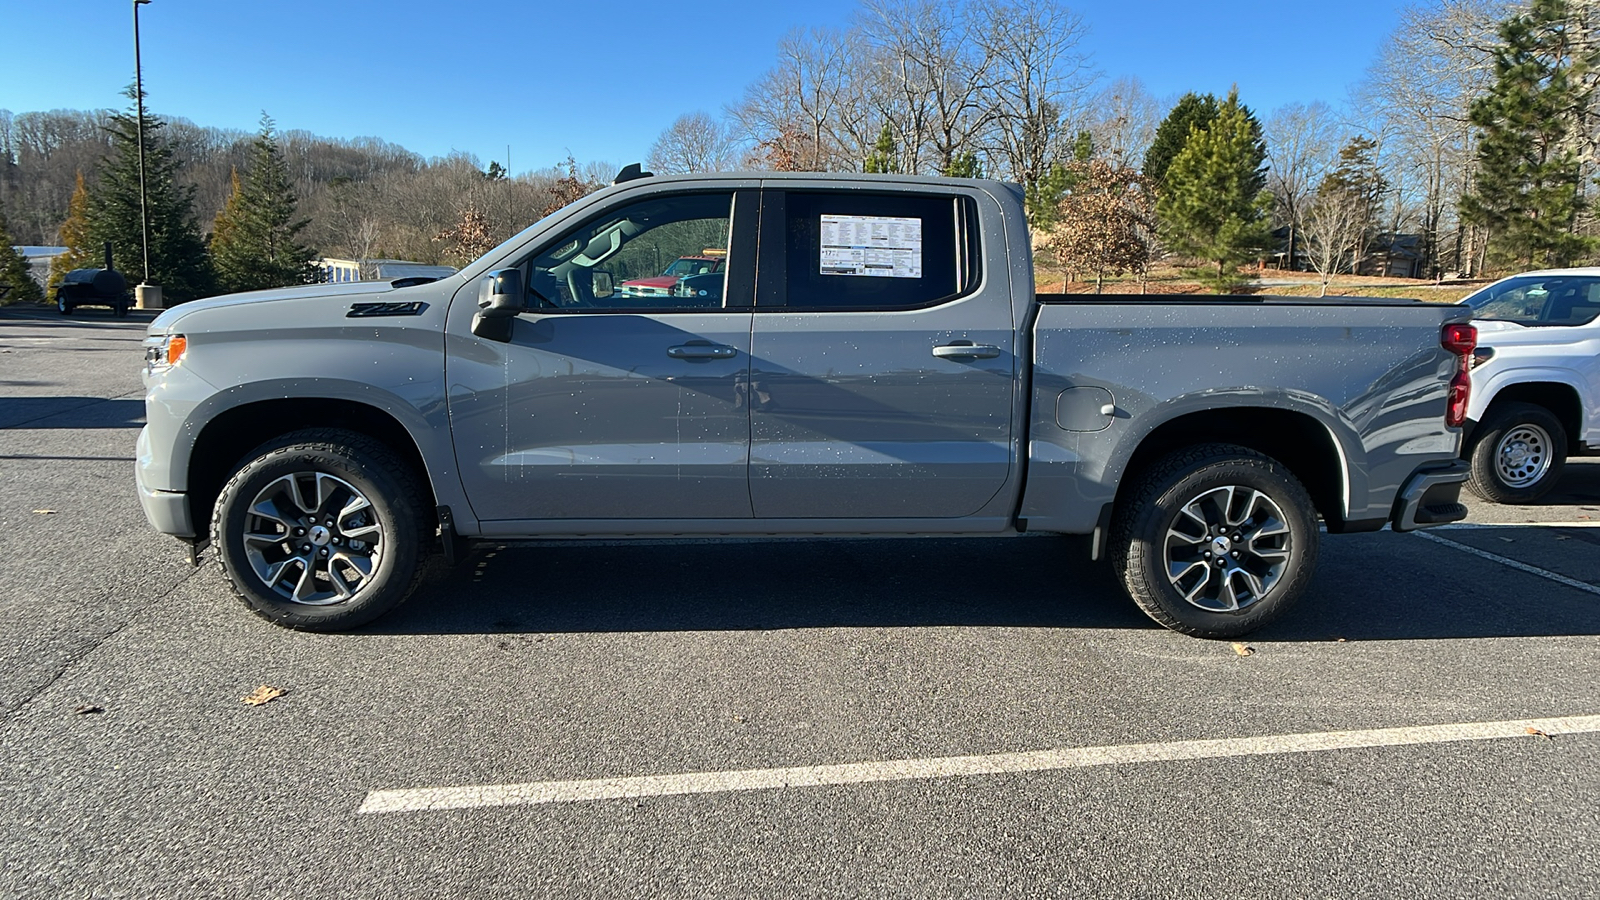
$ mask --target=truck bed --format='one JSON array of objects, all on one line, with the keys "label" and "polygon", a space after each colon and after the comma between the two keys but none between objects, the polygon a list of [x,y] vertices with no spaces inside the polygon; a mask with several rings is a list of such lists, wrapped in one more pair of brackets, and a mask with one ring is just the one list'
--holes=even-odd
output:
[{"label": "truck bed", "polygon": [[1460,362],[1439,344],[1443,324],[1468,321],[1468,308],[1403,299],[1244,296],[1078,295],[1040,294],[1032,331],[1032,380],[1028,486],[1022,512],[1030,528],[1084,533],[1096,526],[1087,519],[1115,498],[1117,486],[1136,449],[1158,429],[1195,429],[1205,415],[1217,441],[1251,444],[1282,442],[1284,456],[1323,451],[1336,455],[1342,483],[1328,486],[1324,515],[1333,531],[1382,527],[1402,484],[1421,464],[1455,459],[1460,433],[1444,424],[1448,381]]}]

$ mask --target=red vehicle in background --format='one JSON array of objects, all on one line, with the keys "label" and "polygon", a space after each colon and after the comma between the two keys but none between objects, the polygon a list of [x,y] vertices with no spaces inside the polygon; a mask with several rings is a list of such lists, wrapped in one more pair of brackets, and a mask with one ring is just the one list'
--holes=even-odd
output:
[{"label": "red vehicle in background", "polygon": [[676,260],[659,276],[623,281],[618,290],[623,296],[640,297],[664,297],[673,296],[674,289],[683,278],[720,272],[725,257],[715,256],[684,256]]}]

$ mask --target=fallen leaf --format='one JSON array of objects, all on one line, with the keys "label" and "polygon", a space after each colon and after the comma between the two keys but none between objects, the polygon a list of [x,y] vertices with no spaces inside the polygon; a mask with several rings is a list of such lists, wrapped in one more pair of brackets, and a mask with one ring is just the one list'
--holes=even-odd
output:
[{"label": "fallen leaf", "polygon": [[1340,637],[1335,640],[1340,643],[1344,643],[1347,642],[1347,639],[1343,637]]},{"label": "fallen leaf", "polygon": [[260,706],[284,695],[287,690],[280,688],[262,684],[250,695],[241,699],[246,705]]},{"label": "fallen leaf", "polygon": [[77,707],[74,711],[77,715],[99,714],[104,712],[103,707],[96,705],[90,705],[86,704]]},{"label": "fallen leaf", "polygon": [[1239,642],[1235,642],[1231,645],[1237,655],[1243,657],[1251,655],[1256,652],[1254,648],[1246,644]]},{"label": "fallen leaf", "polygon": [[1538,737],[1541,737],[1548,741],[1554,741],[1551,735],[1544,731],[1533,727],[1527,727],[1525,730],[1527,734]]},{"label": "fallen leaf", "polygon": [[45,515],[49,515],[57,513],[52,509],[35,509],[31,511],[36,514]]}]

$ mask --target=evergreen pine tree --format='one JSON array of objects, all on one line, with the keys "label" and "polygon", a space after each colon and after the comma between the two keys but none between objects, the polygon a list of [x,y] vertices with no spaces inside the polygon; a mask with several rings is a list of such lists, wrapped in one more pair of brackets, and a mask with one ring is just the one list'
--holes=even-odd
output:
[{"label": "evergreen pine tree", "polygon": [[4,206],[0,204],[0,289],[4,290],[0,298],[0,303],[37,303],[44,299],[43,291],[31,275],[27,261],[12,245],[13,240],[5,214]]},{"label": "evergreen pine tree", "polygon": [[[144,270],[140,201],[137,108],[114,116],[108,129],[114,145],[110,156],[103,162],[96,189],[90,193],[88,211],[92,247],[109,240],[113,245],[115,266],[133,283],[148,283],[162,286],[165,303],[181,302],[210,294],[213,286],[212,268],[194,215],[194,188],[180,186],[177,179],[179,164],[170,145],[163,139],[164,122],[146,112],[144,117],[146,189],[149,226],[149,273]],[[131,87],[126,94],[138,105],[143,103]]]},{"label": "evergreen pine tree", "polygon": [[1219,113],[1217,99],[1212,94],[1196,94],[1191,92],[1183,96],[1158,126],[1144,159],[1142,173],[1147,183],[1158,187],[1163,184],[1173,160],[1183,149],[1192,131],[1208,129]]},{"label": "evergreen pine tree", "polygon": [[895,173],[899,171],[897,163],[898,149],[891,126],[885,122],[871,151],[864,161],[863,171],[867,173]]},{"label": "evergreen pine tree", "polygon": [[1030,226],[1037,231],[1047,232],[1054,228],[1058,222],[1061,201],[1064,196],[1076,183],[1077,173],[1082,168],[1073,163],[1087,163],[1094,155],[1093,137],[1087,130],[1079,131],[1073,142],[1070,160],[1053,163],[1044,176],[1025,188],[1025,205]]},{"label": "evergreen pine tree", "polygon": [[91,236],[88,218],[89,194],[82,173],[77,172],[75,188],[69,200],[68,214],[59,231],[59,242],[67,251],[51,260],[47,287],[53,290],[70,270],[81,268],[95,267],[103,263],[102,248],[95,245]]},{"label": "evergreen pine tree", "polygon": [[943,174],[949,177],[966,178],[984,178],[982,163],[974,151],[965,151],[954,155]]},{"label": "evergreen pine tree", "polygon": [[235,172],[233,193],[216,222],[212,240],[212,252],[221,288],[226,291],[246,291],[309,283],[316,279],[315,252],[300,243],[298,237],[308,221],[295,219],[297,203],[270,117],[262,116],[261,129],[252,145],[249,167],[242,180]]},{"label": "evergreen pine tree", "polygon": [[1269,198],[1265,191],[1264,147],[1259,127],[1232,91],[1208,129],[1193,128],[1183,149],[1176,155],[1166,174],[1166,188],[1157,196],[1162,239],[1174,252],[1216,263],[1216,272],[1196,273],[1220,292],[1237,281],[1235,269],[1263,249],[1270,239]]},{"label": "evergreen pine tree", "polygon": [[1533,0],[1530,7],[1501,23],[1494,64],[1495,82],[1487,93],[1473,102],[1469,118],[1479,130],[1478,169],[1474,190],[1461,199],[1461,213],[1468,222],[1488,228],[1488,252],[1490,268],[1556,266],[1569,264],[1592,248],[1590,240],[1573,233],[1582,202],[1577,120],[1589,107],[1593,90],[1589,76],[1596,66],[1596,49],[1572,30],[1567,0]]}]

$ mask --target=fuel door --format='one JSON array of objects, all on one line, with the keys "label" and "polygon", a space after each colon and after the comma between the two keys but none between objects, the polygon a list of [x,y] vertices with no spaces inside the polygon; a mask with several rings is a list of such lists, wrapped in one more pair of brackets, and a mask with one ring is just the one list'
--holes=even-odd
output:
[{"label": "fuel door", "polygon": [[1116,410],[1112,394],[1103,388],[1090,386],[1080,386],[1066,389],[1058,396],[1056,414],[1057,425],[1064,430],[1071,432],[1095,432],[1107,428],[1115,417]]}]

